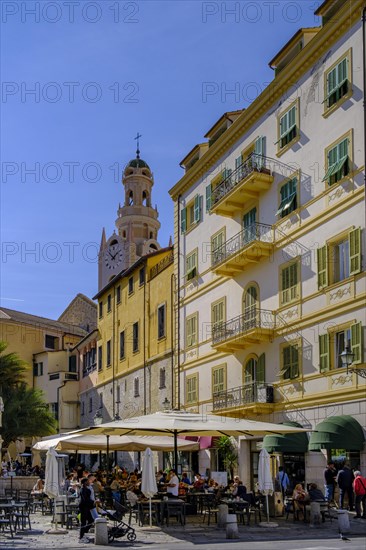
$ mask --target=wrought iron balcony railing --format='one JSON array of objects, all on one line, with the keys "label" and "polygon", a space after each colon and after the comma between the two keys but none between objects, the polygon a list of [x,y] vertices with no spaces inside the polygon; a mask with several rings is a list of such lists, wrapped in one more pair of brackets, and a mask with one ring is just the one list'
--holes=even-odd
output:
[{"label": "wrought iron balcony railing", "polygon": [[223,262],[227,259],[240,251],[243,251],[256,241],[267,243],[274,243],[274,231],[271,225],[258,223],[254,223],[228,240],[212,252],[212,266],[215,266]]},{"label": "wrought iron balcony railing", "polygon": [[212,339],[213,345],[219,344],[235,337],[239,338],[247,332],[256,329],[274,329],[275,325],[275,317],[272,311],[269,310],[259,309],[255,306],[251,306],[245,313],[226,322],[215,325],[212,330]]},{"label": "wrought iron balcony railing", "polygon": [[213,190],[211,196],[211,209],[234,188],[240,182],[254,172],[261,172],[267,174],[271,174],[270,163],[273,160],[261,155],[252,152],[249,158],[234,170],[218,185]]},{"label": "wrought iron balcony railing", "polygon": [[258,403],[274,403],[274,393],[273,386],[268,384],[257,382],[252,382],[239,387],[221,391],[213,394],[213,410],[216,411],[235,407],[236,408],[251,405]]}]

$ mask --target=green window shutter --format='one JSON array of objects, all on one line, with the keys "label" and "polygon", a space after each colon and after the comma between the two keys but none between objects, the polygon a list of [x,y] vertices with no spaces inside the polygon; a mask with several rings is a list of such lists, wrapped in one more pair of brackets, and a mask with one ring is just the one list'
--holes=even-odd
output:
[{"label": "green window shutter", "polygon": [[346,58],[339,63],[337,67],[338,73],[338,78],[337,87],[341,86],[347,79],[348,75],[348,59]]},{"label": "green window shutter", "polygon": [[237,169],[241,166],[242,162],[242,156],[240,156],[235,159],[235,169]]},{"label": "green window shutter", "polygon": [[194,223],[199,223],[201,218],[201,197],[200,195],[196,195],[194,199]]},{"label": "green window shutter", "polygon": [[349,233],[349,255],[350,275],[358,274],[361,270],[361,228],[356,228]]},{"label": "green window shutter", "polygon": [[183,208],[181,212],[181,232],[182,234],[186,232],[187,228],[187,209],[185,208]]},{"label": "green window shutter", "polygon": [[328,286],[328,250],[326,245],[317,250],[317,257],[318,279],[318,290]]},{"label": "green window shutter", "polygon": [[358,322],[351,325],[351,345],[352,353],[354,353],[354,363],[359,364],[363,362],[363,341],[362,334],[363,330],[362,323]]},{"label": "green window shutter", "polygon": [[329,73],[327,79],[327,90],[328,96],[337,88],[338,82],[337,78],[338,76],[337,67],[336,67],[331,71]]},{"label": "green window shutter", "polygon": [[288,112],[288,131],[290,131],[295,125],[296,127],[296,106],[294,105]]},{"label": "green window shutter", "polygon": [[265,382],[265,355],[264,353],[259,356],[257,363],[256,381],[260,384],[264,384]]},{"label": "green window shutter", "polygon": [[291,357],[291,346],[288,346],[283,349],[283,371],[282,369],[283,378],[286,379],[290,378]]},{"label": "green window shutter", "polygon": [[299,376],[299,351],[297,346],[291,346],[291,352],[292,358],[291,356],[292,361],[291,368],[291,378],[295,378]]},{"label": "green window shutter", "polygon": [[254,154],[255,154],[254,158],[258,168],[260,170],[262,169],[264,165],[265,145],[265,136],[261,136],[256,139],[255,144]]},{"label": "green window shutter", "polygon": [[338,159],[336,160],[340,161],[344,158],[348,156],[348,141],[349,143],[348,137],[338,144]]},{"label": "green window shutter", "polygon": [[280,135],[281,139],[285,134],[287,134],[289,128],[288,119],[288,113],[285,113],[280,119]]},{"label": "green window shutter", "polygon": [[211,204],[212,188],[212,184],[208,184],[210,185],[206,186],[206,212],[209,212],[211,208]]},{"label": "green window shutter", "polygon": [[320,372],[325,372],[329,371],[330,363],[330,357],[329,352],[330,354],[329,345],[329,334],[319,335],[319,356]]}]

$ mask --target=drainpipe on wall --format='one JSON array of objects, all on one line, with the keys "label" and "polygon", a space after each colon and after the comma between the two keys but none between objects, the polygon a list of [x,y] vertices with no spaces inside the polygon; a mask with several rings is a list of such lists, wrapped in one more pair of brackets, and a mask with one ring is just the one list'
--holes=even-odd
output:
[{"label": "drainpipe on wall", "polygon": [[[174,333],[175,335],[174,328],[174,289],[175,275],[176,274],[172,273],[171,278],[171,313],[170,311],[171,319],[171,399],[172,407],[174,404]],[[174,254],[174,248],[173,251]]]},{"label": "drainpipe on wall", "polygon": [[177,256],[178,260],[177,273],[177,347],[177,387],[176,406],[177,410],[180,410],[180,201],[181,195],[179,195],[177,201],[177,206],[178,210],[177,215],[177,222],[178,226],[177,231]]}]

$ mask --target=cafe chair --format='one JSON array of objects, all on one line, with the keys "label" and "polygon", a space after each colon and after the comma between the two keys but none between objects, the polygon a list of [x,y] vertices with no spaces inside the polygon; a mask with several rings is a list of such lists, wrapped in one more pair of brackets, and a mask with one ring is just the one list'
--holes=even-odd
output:
[{"label": "cafe chair", "polygon": [[4,514],[0,514],[0,529],[4,534],[6,529],[8,529],[12,539],[14,535],[13,523],[12,521],[12,517],[11,513],[6,513]]},{"label": "cafe chair", "polygon": [[184,503],[180,504],[174,503],[167,501],[166,504],[165,509],[166,525],[169,526],[169,520],[172,516],[173,517],[175,518],[178,523],[179,521],[181,525],[185,525]]},{"label": "cafe chair", "polygon": [[30,507],[28,503],[24,502],[24,506],[20,508],[16,508],[13,512],[14,522],[14,527],[15,531],[22,530],[24,530],[28,528],[31,530],[30,512]]},{"label": "cafe chair", "polygon": [[80,524],[78,516],[78,508],[74,505],[66,504],[65,508],[66,518],[66,529],[72,529],[74,525],[75,527],[79,527]]},{"label": "cafe chair", "polygon": [[205,519],[207,516],[208,521],[208,525],[210,525],[212,515],[215,519],[215,520],[217,524],[217,520],[218,510],[214,496],[215,495],[208,495],[202,500],[203,506],[202,514],[203,516],[203,523],[205,523]]},{"label": "cafe chair", "polygon": [[[150,520],[150,513],[149,502],[139,502],[138,504],[139,516],[139,524],[140,526],[144,526],[145,524],[149,524]],[[159,520],[157,511],[156,507],[152,504],[151,511],[152,519],[152,523],[158,524]]]}]

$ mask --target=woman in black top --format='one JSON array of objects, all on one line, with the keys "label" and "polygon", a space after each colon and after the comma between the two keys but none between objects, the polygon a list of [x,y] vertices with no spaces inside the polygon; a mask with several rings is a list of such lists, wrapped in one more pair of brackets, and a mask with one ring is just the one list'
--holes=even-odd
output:
[{"label": "woman in black top", "polygon": [[91,491],[89,487],[89,478],[82,478],[81,481],[80,500],[79,504],[80,516],[80,529],[79,540],[82,540],[87,532],[88,532],[94,521],[90,511],[95,507],[95,503],[91,496]]}]

